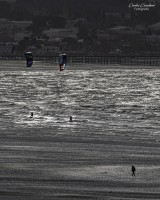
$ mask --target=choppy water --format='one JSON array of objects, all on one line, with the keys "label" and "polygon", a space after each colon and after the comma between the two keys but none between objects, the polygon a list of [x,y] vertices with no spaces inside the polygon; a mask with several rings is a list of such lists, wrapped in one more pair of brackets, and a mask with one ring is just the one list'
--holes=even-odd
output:
[{"label": "choppy water", "polygon": [[[37,161],[37,156],[41,156],[42,162],[38,161],[37,168],[40,171],[44,167],[51,177],[51,170],[42,159],[48,158],[48,154],[44,154],[46,150],[51,153],[68,151],[68,155],[59,155],[56,159],[49,157],[49,161],[45,161],[50,164],[54,161],[58,167],[65,162],[65,167],[69,167],[66,175],[65,169],[60,172],[61,176],[80,178],[76,168],[72,168],[75,164],[88,166],[92,165],[101,166],[93,169],[103,172],[104,165],[124,165],[134,163],[145,166],[160,166],[159,156],[160,128],[160,69],[145,68],[137,69],[107,66],[78,65],[78,66],[71,65],[66,71],[59,72],[58,67],[55,65],[38,62],[31,68],[25,68],[22,62],[2,61],[0,67],[0,124],[2,141],[1,142],[3,152],[5,151],[7,158],[3,158],[3,153],[1,152],[1,162],[3,163],[10,155],[7,151],[16,149],[16,152],[22,156],[19,152],[22,150],[27,153],[24,155],[23,160],[14,155],[9,162],[13,162],[18,159],[17,163],[27,163],[27,159],[31,159],[32,167]],[[138,179],[134,186],[138,188],[140,183],[144,184],[151,179],[154,174]],[[149,188],[155,184],[157,189],[160,185],[157,174],[153,179]],[[82,168],[83,174],[80,179],[86,179],[87,175],[91,170]],[[128,187],[123,175],[121,180],[124,186]],[[114,182],[110,185],[116,186],[116,182],[115,177],[110,178]],[[73,115],[73,123],[69,122],[69,115]],[[35,157],[32,160],[28,153],[31,151]],[[31,112],[35,113],[33,119],[29,118]],[[43,156],[37,155],[36,151],[43,152]],[[113,173],[112,176],[116,173],[116,169],[112,166]],[[56,141],[61,143],[50,145]],[[41,141],[38,147],[36,141]],[[6,140],[10,138],[11,144]],[[30,138],[28,143],[25,138]],[[69,164],[73,161],[72,165]]]},{"label": "choppy water", "polygon": [[[85,70],[85,66],[79,66],[80,70],[74,70],[74,66],[65,71],[59,72],[55,67],[41,71],[44,64],[40,63],[36,70],[30,68],[24,71],[22,62],[19,69],[17,66],[17,71],[13,70],[7,71],[1,71],[0,76],[0,91],[1,97],[0,111],[1,129],[20,127],[34,128],[47,127],[70,127],[69,131],[73,130],[70,128],[86,128],[89,133],[96,130],[96,134],[112,135],[121,135],[122,140],[145,140],[159,142],[160,138],[159,130],[160,126],[160,73],[159,69],[113,69],[109,68],[105,69],[98,69],[92,70],[92,65],[89,70]],[[70,115],[73,115],[74,123],[68,123]],[[28,119],[32,110],[34,113],[34,119]]]}]

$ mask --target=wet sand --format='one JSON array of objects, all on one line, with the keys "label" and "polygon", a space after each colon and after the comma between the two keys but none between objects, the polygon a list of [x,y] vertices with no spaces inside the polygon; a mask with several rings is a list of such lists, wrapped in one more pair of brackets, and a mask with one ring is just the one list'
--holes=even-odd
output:
[{"label": "wet sand", "polygon": [[[54,130],[50,129],[44,130],[36,130],[12,130],[2,135],[1,133],[0,152],[1,163],[0,182],[0,193],[1,199],[28,199],[159,199],[160,194],[159,192],[160,184],[159,180],[160,176],[159,157],[159,147],[155,145],[151,147],[150,144],[138,144],[121,142],[121,143],[110,141],[106,138],[98,138],[90,136],[86,140],[84,133],[79,136],[68,135],[64,136],[56,134]],[[134,163],[136,167],[136,177],[131,176],[131,164]],[[40,132],[40,138],[38,136]]]}]

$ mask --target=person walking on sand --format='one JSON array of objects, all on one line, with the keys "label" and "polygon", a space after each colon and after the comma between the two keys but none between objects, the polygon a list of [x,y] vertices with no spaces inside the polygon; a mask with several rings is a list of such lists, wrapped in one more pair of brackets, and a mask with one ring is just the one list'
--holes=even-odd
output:
[{"label": "person walking on sand", "polygon": [[132,176],[135,176],[135,172],[136,170],[135,166],[132,165],[132,170],[131,168],[132,172]]}]

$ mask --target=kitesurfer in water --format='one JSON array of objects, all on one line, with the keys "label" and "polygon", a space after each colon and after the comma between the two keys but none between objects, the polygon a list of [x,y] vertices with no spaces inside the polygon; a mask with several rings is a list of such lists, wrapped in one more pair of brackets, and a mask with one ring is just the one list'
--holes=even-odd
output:
[{"label": "kitesurfer in water", "polygon": [[31,112],[30,118],[33,118],[33,112]]},{"label": "kitesurfer in water", "polygon": [[69,122],[73,122],[72,117],[71,115],[70,118]]},{"label": "kitesurfer in water", "polygon": [[135,166],[132,165],[132,169],[131,170],[132,172],[132,176],[135,176],[135,172],[136,170]]}]

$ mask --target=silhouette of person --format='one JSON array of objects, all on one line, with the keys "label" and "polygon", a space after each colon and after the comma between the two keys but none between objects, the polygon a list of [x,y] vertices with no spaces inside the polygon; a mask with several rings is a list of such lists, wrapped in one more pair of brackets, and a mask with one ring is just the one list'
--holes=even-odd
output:
[{"label": "silhouette of person", "polygon": [[135,176],[135,172],[136,170],[135,166],[132,165],[132,170],[131,168],[132,172],[132,176]]},{"label": "silhouette of person", "polygon": [[33,112],[31,112],[30,118],[33,118]]},{"label": "silhouette of person", "polygon": [[72,117],[73,116],[70,116],[70,120],[68,121],[73,122]]}]

